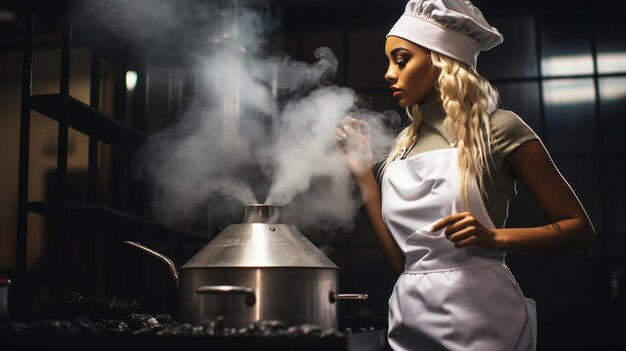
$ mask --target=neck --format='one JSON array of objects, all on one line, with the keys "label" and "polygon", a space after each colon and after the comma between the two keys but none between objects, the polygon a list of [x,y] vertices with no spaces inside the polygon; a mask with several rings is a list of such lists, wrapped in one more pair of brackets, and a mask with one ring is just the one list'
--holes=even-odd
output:
[{"label": "neck", "polygon": [[440,98],[420,104],[412,106],[410,110],[412,115],[415,115],[418,108],[420,117],[422,122],[428,124],[437,123],[441,123],[445,119],[446,113],[443,107],[443,102]]}]

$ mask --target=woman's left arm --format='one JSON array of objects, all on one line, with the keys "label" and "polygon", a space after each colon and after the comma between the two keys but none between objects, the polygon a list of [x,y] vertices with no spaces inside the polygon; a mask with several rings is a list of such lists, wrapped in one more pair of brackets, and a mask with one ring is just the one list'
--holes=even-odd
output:
[{"label": "woman's left arm", "polygon": [[444,218],[434,225],[433,231],[446,227],[445,233],[457,247],[478,246],[488,250],[493,250],[524,254],[552,253],[587,247],[591,244],[595,236],[595,231],[583,207],[573,191],[557,169],[541,141],[536,139],[524,143],[509,154],[505,161],[512,171],[528,190],[542,210],[549,224],[541,227],[523,228],[487,229],[473,217],[472,213],[459,213]]}]

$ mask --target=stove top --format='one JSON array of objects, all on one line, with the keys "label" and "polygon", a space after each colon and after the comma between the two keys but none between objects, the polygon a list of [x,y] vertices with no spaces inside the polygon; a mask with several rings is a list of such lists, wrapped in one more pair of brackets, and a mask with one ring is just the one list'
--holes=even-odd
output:
[{"label": "stove top", "polygon": [[155,315],[132,313],[123,320],[105,319],[94,321],[86,317],[69,320],[43,319],[34,323],[8,322],[0,325],[0,350],[36,350],[48,348],[52,345],[63,345],[65,350],[110,350],[121,346],[125,348],[135,347],[152,350],[206,349],[215,350],[270,350],[274,351],[289,350],[305,351],[310,350],[330,350],[371,351],[388,350],[385,328],[381,328],[383,322],[382,318],[362,318],[342,319],[339,324],[342,331],[331,329],[324,329],[314,325],[285,326],[281,321],[261,321],[239,328],[228,328],[224,326],[223,319],[208,320],[199,325],[175,322],[168,314]]}]

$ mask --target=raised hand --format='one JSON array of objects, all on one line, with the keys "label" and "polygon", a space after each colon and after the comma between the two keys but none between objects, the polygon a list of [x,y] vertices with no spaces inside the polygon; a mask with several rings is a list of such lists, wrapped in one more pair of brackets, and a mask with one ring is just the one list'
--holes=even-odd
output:
[{"label": "raised hand", "polygon": [[359,179],[365,176],[372,171],[372,152],[368,141],[369,135],[369,127],[367,123],[363,121],[347,115],[342,122],[340,127],[336,128],[336,145],[344,156],[348,167],[354,176]]}]

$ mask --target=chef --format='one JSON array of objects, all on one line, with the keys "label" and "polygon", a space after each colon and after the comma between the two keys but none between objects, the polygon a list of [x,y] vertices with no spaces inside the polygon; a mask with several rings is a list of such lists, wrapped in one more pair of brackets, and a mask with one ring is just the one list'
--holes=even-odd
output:
[{"label": "chef", "polygon": [[[478,54],[501,43],[504,39],[497,29],[489,25],[479,9],[465,0],[410,0],[404,13],[388,33],[384,49],[389,62],[385,77],[398,104],[406,108],[410,123],[398,136],[380,171],[380,189],[373,170],[366,123],[348,116],[337,131],[337,141],[349,168],[359,184],[368,214],[378,240],[391,264],[401,273],[389,301],[389,343],[394,350],[534,350],[536,346],[536,314],[534,302],[525,297],[505,263],[505,252],[524,254],[559,252],[590,246],[595,234],[587,214],[573,191],[557,169],[540,139],[514,112],[499,109],[498,92],[475,70]],[[546,226],[530,228],[504,228],[509,202],[514,197],[516,180],[524,184],[545,214]]]}]

